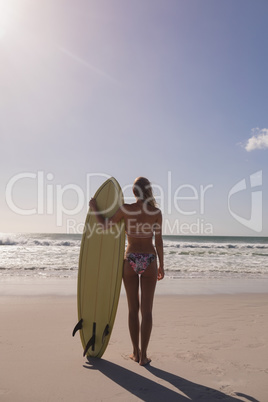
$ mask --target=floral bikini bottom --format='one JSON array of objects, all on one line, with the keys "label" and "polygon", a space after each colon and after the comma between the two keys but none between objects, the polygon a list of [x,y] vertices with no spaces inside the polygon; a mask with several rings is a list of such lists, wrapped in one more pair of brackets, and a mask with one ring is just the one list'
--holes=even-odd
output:
[{"label": "floral bikini bottom", "polygon": [[150,263],[154,261],[156,257],[156,255],[151,253],[128,253],[127,255],[126,253],[126,258],[128,261],[130,265],[137,274],[142,274],[147,268],[150,264]]}]

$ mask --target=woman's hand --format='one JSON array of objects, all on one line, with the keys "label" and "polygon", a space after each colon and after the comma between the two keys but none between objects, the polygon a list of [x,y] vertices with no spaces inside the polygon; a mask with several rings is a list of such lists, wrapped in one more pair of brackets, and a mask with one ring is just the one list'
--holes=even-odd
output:
[{"label": "woman's hand", "polygon": [[165,275],[164,270],[164,268],[160,266],[158,269],[158,273],[157,278],[158,280],[162,280],[163,279]]},{"label": "woman's hand", "polygon": [[89,207],[90,207],[92,211],[96,212],[97,210],[97,206],[96,199],[92,198],[91,199],[89,202]]}]

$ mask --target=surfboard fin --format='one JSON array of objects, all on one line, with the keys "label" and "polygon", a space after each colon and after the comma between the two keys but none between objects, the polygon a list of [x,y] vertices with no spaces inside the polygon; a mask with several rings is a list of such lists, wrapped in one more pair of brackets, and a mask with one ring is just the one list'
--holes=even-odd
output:
[{"label": "surfboard fin", "polygon": [[96,328],[96,324],[94,321],[93,326],[93,334],[89,341],[88,342],[84,350],[83,356],[85,356],[89,348],[92,347],[92,351],[94,351],[95,347],[95,338]]},{"label": "surfboard fin", "polygon": [[102,343],[104,343],[105,338],[109,333],[110,332],[109,328],[109,324],[107,324],[104,330],[102,337]]},{"label": "surfboard fin", "polygon": [[82,329],[82,327],[83,319],[81,319],[76,325],[73,331],[72,336],[74,336],[77,331]]}]

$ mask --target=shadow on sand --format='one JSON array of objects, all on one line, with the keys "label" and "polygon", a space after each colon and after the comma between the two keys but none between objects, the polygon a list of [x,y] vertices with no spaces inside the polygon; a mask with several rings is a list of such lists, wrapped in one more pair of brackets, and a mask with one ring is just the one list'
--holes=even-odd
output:
[{"label": "shadow on sand", "polygon": [[[231,396],[219,391],[190,381],[166,371],[148,365],[143,369],[147,369],[152,374],[162,380],[168,382],[178,389],[178,393],[157,382],[150,379],[146,378],[141,375],[103,359],[99,359],[89,358],[85,365],[82,367],[92,370],[96,369],[129,392],[140,399],[147,402],[171,401],[182,402],[197,401],[202,400],[208,402],[214,402],[220,400],[230,402],[241,401],[241,399]],[[247,395],[240,393],[235,394],[251,402],[257,402],[259,401]]]}]

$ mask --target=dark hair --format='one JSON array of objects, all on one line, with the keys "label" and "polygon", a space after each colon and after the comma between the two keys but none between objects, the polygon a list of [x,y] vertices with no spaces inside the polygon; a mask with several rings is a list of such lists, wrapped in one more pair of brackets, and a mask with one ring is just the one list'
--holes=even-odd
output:
[{"label": "dark hair", "polygon": [[143,177],[138,177],[134,182],[133,188],[133,192],[135,196],[139,199],[147,202],[150,206],[155,207],[156,207],[157,204],[155,199],[153,193],[152,187],[150,182],[147,178]]}]

